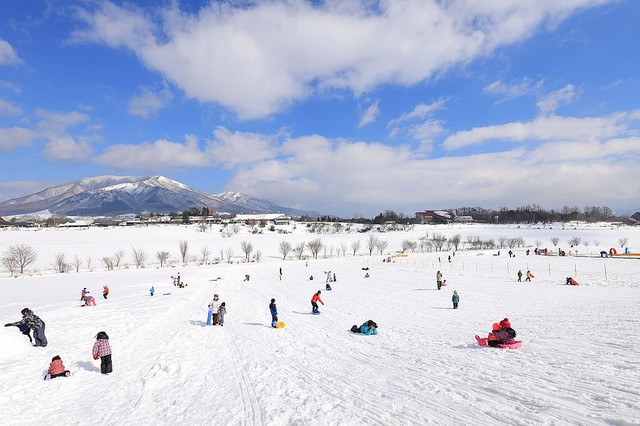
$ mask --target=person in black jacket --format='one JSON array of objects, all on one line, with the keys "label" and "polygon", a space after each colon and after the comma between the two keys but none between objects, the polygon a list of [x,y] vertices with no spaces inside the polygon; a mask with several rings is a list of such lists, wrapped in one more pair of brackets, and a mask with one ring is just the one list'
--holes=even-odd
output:
[{"label": "person in black jacket", "polygon": [[5,324],[5,327],[16,326],[20,328],[25,325],[30,329],[33,330],[33,337],[35,341],[34,346],[46,347],[48,343],[45,334],[45,323],[36,315],[28,308],[24,308],[21,312],[23,316],[22,320],[18,321],[19,322]]}]

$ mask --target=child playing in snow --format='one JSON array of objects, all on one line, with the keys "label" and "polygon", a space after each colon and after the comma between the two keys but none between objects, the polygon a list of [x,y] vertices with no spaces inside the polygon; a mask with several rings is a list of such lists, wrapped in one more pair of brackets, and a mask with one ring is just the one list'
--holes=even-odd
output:
[{"label": "child playing in snow", "polygon": [[225,325],[224,324],[224,317],[226,313],[226,302],[222,302],[219,307],[218,310],[218,324],[221,326]]},{"label": "child playing in snow", "polygon": [[355,333],[360,333],[368,335],[376,335],[378,334],[377,329],[377,325],[374,321],[370,320],[368,320],[358,328],[356,325],[352,326],[351,331]]},{"label": "child playing in snow", "polygon": [[458,307],[459,300],[459,296],[456,290],[454,290],[452,297],[453,309],[457,309]]},{"label": "child playing in snow", "polygon": [[96,306],[95,298],[94,297],[87,294],[83,298],[83,300],[85,304],[81,306]]},{"label": "child playing in snow", "polygon": [[312,312],[314,313],[318,313],[318,302],[322,303],[324,306],[324,304],[320,297],[321,292],[319,289],[313,296],[311,300],[312,308]]},{"label": "child playing in snow", "polygon": [[103,330],[96,335],[97,339],[93,347],[93,351],[92,351],[94,360],[101,359],[101,374],[107,374],[112,372],[111,348],[110,348],[108,335]]},{"label": "child playing in snow", "polygon": [[81,293],[81,299],[79,300],[84,301],[84,299],[88,292],[89,293],[91,292],[87,290],[86,287],[84,288],[83,289]]},{"label": "child playing in snow", "polygon": [[269,307],[272,318],[272,327],[276,328],[276,325],[278,321],[277,313],[278,315],[277,308],[275,303],[275,299],[272,298]]},{"label": "child playing in snow", "polygon": [[106,299],[108,298],[109,290],[108,285],[104,285],[106,286],[103,286],[103,298]]},{"label": "child playing in snow", "polygon": [[[510,321],[505,317],[498,325],[500,329],[492,332],[493,336],[498,340],[496,344],[509,344],[513,342],[516,336],[516,332],[511,327]],[[494,331],[495,329],[495,324],[494,325]]]},{"label": "child playing in snow", "polygon": [[60,377],[69,377],[71,373],[67,369],[66,371],[60,356],[56,355],[52,359],[47,373],[43,379],[47,381],[53,378]]},{"label": "child playing in snow", "polygon": [[153,296],[155,291],[154,287],[152,286],[149,291],[150,291],[150,296]]}]

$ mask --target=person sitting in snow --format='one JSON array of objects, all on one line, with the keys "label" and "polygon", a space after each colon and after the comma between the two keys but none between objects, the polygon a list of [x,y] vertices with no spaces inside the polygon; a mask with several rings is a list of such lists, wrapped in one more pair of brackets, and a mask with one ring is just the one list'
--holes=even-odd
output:
[{"label": "person sitting in snow", "polygon": [[80,305],[83,306],[96,306],[95,298],[92,296],[88,294],[83,297],[84,305]]},{"label": "person sitting in snow", "polygon": [[492,330],[488,335],[486,340],[488,346],[495,347],[499,344],[501,343],[501,341],[499,337],[495,336],[495,333],[500,331],[501,328],[499,323],[494,323],[492,326]]},{"label": "person sitting in snow", "polygon": [[332,290],[332,288],[330,284],[331,283],[326,283],[325,288],[328,291]]},{"label": "person sitting in snow", "polygon": [[18,321],[19,322],[5,324],[5,327],[16,326],[22,329],[25,324],[30,330],[33,330],[33,338],[35,342],[34,346],[42,347],[46,347],[48,343],[45,334],[45,323],[36,315],[28,308],[24,308],[21,312],[23,316],[22,320]]},{"label": "person sitting in snow", "polygon": [[71,373],[69,370],[65,370],[63,363],[59,355],[55,355],[52,359],[47,373],[43,379],[47,381],[53,378],[62,377],[69,377]]},{"label": "person sitting in snow", "polygon": [[497,344],[509,344],[513,342],[516,336],[516,332],[511,327],[510,321],[506,318],[499,322],[500,329],[497,331],[493,331],[493,335],[497,338],[498,342]]},{"label": "person sitting in snow", "polygon": [[368,320],[359,327],[357,325],[353,325],[351,329],[352,332],[356,333],[360,333],[368,335],[376,335],[378,334],[377,329],[377,324],[372,320]]}]

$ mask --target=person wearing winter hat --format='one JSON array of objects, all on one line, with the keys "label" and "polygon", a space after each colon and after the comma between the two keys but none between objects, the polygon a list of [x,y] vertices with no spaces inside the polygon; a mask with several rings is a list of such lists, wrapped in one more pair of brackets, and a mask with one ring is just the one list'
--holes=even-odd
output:
[{"label": "person wearing winter hat", "polygon": [[65,369],[64,365],[59,355],[55,355],[52,359],[47,373],[43,379],[47,381],[53,378],[60,377],[69,377],[71,373]]},{"label": "person wearing winter hat", "polygon": [[501,328],[499,323],[494,323],[492,326],[492,330],[488,335],[487,339],[487,344],[492,347],[494,347],[501,343],[500,339],[493,334],[501,330]]},{"label": "person wearing winter hat", "polygon": [[311,300],[312,308],[312,313],[317,314],[315,313],[319,313],[318,306],[318,302],[322,303],[324,306],[324,302],[321,300],[320,296],[321,292],[319,289],[313,296]]},{"label": "person wearing winter hat", "polygon": [[516,336],[516,332],[511,327],[510,322],[508,318],[504,318],[499,324],[500,329],[493,332],[494,336],[498,338],[500,341],[499,343],[507,344],[512,343]]},{"label": "person wearing winter hat", "polygon": [[458,309],[459,297],[459,296],[456,290],[454,290],[453,293],[452,297],[453,309]]},{"label": "person wearing winter hat", "polygon": [[96,341],[94,344],[92,352],[93,357],[96,361],[99,357],[101,360],[101,374],[107,374],[112,372],[112,353],[109,342],[109,338],[106,332],[102,331],[96,335]]}]

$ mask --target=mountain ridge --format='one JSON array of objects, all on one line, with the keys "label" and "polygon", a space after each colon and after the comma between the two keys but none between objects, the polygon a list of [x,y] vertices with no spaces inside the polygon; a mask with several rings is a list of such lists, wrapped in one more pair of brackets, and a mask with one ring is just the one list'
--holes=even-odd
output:
[{"label": "mountain ridge", "polygon": [[192,188],[182,183],[160,175],[144,177],[120,176],[105,175],[91,178],[85,178],[72,182],[48,188],[33,194],[8,200],[0,203],[0,215],[9,215],[30,214],[47,210],[54,214],[76,216],[112,216],[124,214],[141,214],[146,212],[167,213],[184,211],[194,207],[200,209],[206,207],[216,212],[234,214],[269,213],[283,213],[291,216],[314,215],[318,213],[284,207],[237,192],[229,191],[216,194],[209,194]]}]

